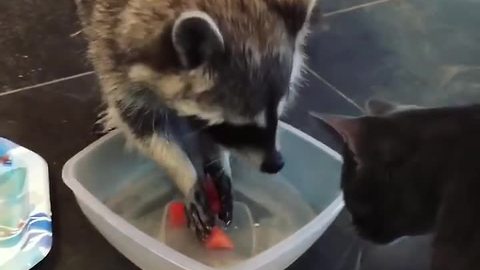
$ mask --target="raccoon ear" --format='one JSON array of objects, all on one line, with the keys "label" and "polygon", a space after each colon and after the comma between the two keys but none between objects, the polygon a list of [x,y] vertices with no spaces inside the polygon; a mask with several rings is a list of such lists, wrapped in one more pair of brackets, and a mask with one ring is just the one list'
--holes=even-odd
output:
[{"label": "raccoon ear", "polygon": [[172,43],[181,63],[186,68],[193,69],[204,63],[216,52],[223,51],[224,45],[223,37],[217,25],[209,15],[200,11],[188,11],[181,14],[175,22],[172,29]]},{"label": "raccoon ear", "polygon": [[295,37],[302,28],[306,22],[308,16],[309,10],[309,6],[305,5],[304,1],[290,0],[284,0],[280,1],[276,0],[267,0],[267,5],[282,18],[285,23],[288,33]]}]

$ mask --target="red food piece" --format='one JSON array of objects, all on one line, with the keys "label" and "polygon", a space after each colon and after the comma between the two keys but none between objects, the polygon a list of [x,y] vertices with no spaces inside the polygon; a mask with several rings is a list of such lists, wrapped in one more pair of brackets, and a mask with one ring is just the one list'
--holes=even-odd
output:
[{"label": "red food piece", "polygon": [[204,182],[203,180],[204,189],[206,193],[207,199],[208,199],[211,211],[216,215],[220,214],[221,209],[221,205],[219,195],[217,190],[211,177],[207,174],[205,180]]},{"label": "red food piece", "polygon": [[6,156],[0,156],[0,163],[2,163],[6,164],[10,162],[10,161],[9,157],[5,155]]},{"label": "red food piece", "polygon": [[185,206],[183,202],[172,202],[169,207],[168,220],[171,227],[177,228],[181,227],[186,226],[187,222],[186,215]]},{"label": "red food piece", "polygon": [[217,250],[220,249],[232,250],[234,249],[234,245],[230,238],[228,236],[223,230],[218,227],[214,227],[211,232],[210,236],[206,239],[205,244],[206,248],[211,249]]}]

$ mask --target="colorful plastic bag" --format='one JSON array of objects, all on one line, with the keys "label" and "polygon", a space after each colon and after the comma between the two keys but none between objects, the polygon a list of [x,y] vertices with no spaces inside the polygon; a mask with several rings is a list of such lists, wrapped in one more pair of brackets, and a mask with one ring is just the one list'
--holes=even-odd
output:
[{"label": "colorful plastic bag", "polygon": [[46,162],[37,154],[6,139],[0,137],[0,269],[17,270],[23,270],[30,269],[44,258],[51,249],[52,241],[51,215],[49,191],[48,170]]}]

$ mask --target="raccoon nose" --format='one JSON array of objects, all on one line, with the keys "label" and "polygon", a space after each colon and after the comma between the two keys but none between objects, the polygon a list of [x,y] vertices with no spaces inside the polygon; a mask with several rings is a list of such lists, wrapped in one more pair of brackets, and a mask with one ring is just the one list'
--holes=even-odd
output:
[{"label": "raccoon nose", "polygon": [[273,153],[266,157],[262,164],[261,165],[261,171],[266,173],[273,174],[277,173],[283,168],[285,163],[284,162],[282,155],[278,151],[274,151]]}]

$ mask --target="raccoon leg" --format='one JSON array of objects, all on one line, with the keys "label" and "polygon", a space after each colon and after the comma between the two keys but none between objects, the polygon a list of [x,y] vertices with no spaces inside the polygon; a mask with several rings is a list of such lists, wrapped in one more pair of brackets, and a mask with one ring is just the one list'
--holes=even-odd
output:
[{"label": "raccoon leg", "polygon": [[195,156],[194,147],[186,147],[181,139],[184,133],[189,131],[185,126],[185,121],[178,117],[175,113],[164,108],[139,106],[137,101],[133,106],[128,103],[109,107],[108,120],[120,128],[135,145],[139,150],[152,159],[164,170],[186,199],[187,208],[192,226],[195,230],[198,237],[202,239],[208,236],[214,224],[215,218],[209,207],[205,192],[198,179],[203,177],[203,168],[196,166],[197,162],[192,163],[191,157]]},{"label": "raccoon leg", "polygon": [[186,197],[186,207],[188,222],[189,227],[195,231],[197,237],[201,240],[205,240],[210,233],[212,229],[215,224],[215,217],[212,212],[210,208],[209,202],[201,180],[196,181],[189,193]]},{"label": "raccoon leg", "polygon": [[190,159],[194,165],[199,176],[199,182],[204,181],[207,176],[211,179],[219,195],[220,203],[220,208],[218,214],[219,219],[223,221],[227,227],[232,221],[233,201],[231,178],[231,172],[228,158],[225,151],[222,151],[220,147],[213,141],[209,135],[203,132],[201,132],[196,134],[194,139],[191,135],[188,137],[186,142],[183,142],[184,148],[188,153]]},{"label": "raccoon leg", "polygon": [[222,151],[218,151],[217,156],[214,158],[207,159],[207,162],[205,166],[205,173],[210,175],[218,192],[221,206],[220,212],[218,215],[219,219],[223,221],[227,227],[229,226],[232,220],[233,216],[233,194],[231,180],[231,173],[229,159],[227,152]]},{"label": "raccoon leg", "polygon": [[164,169],[180,191],[185,196],[186,205],[190,227],[194,230],[198,238],[202,240],[208,236],[215,222],[215,218],[210,208],[206,194],[202,184],[203,174],[197,170],[188,157],[188,154],[183,151],[178,145],[161,137],[158,133],[151,137],[136,141],[146,154],[151,157]]}]

